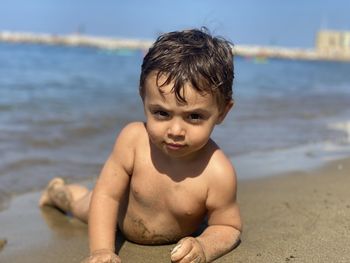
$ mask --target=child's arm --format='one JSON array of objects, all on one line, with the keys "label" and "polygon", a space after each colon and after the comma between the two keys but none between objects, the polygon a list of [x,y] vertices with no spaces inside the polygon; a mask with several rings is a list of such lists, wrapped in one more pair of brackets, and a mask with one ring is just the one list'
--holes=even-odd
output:
[{"label": "child's arm", "polygon": [[108,258],[107,254],[112,254],[109,256],[113,257],[115,250],[115,238],[117,226],[118,213],[120,202],[128,187],[133,166],[134,154],[134,145],[135,139],[133,136],[135,129],[133,131],[133,123],[124,128],[118,137],[114,147],[113,151],[104,166],[94,189],[90,206],[89,219],[89,229],[90,251],[92,257],[102,258],[104,257]]},{"label": "child's arm", "polygon": [[236,175],[231,165],[225,167],[226,172],[221,169],[209,183],[209,188],[207,201],[206,205],[208,210],[208,226],[201,235],[196,238],[187,237],[179,241],[178,245],[173,251],[171,257],[173,262],[199,262],[210,262],[227,253],[237,245],[239,241],[242,227],[238,205],[236,202]]}]

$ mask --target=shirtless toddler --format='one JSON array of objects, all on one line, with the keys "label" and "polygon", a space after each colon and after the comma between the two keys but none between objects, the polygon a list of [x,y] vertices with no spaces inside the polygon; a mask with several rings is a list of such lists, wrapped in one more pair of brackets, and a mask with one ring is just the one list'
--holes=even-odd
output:
[{"label": "shirtless toddler", "polygon": [[[122,129],[116,140],[113,150],[106,162],[92,192],[80,185],[66,185],[61,178],[52,179],[41,198],[40,205],[53,205],[88,223],[89,227],[90,255],[84,262],[121,262],[119,256],[115,254],[115,235],[117,227],[129,241],[145,245],[177,243],[170,255],[171,261],[180,263],[195,262],[210,262],[233,249],[239,240],[241,229],[241,221],[236,196],[236,173],[230,161],[219,147],[210,137],[214,127],[222,122],[232,106],[233,56],[229,43],[223,39],[214,37],[204,30],[195,29],[166,33],[158,38],[143,60],[140,81],[140,95],[142,99],[146,121],[130,123]],[[208,226],[199,236],[193,236],[205,218]]]}]

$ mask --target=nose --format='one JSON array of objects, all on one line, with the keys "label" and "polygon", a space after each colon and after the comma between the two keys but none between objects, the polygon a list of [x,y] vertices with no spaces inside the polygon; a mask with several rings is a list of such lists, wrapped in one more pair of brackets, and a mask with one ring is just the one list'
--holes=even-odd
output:
[{"label": "nose", "polygon": [[184,125],[182,124],[180,120],[177,120],[175,119],[171,121],[168,130],[168,135],[172,137],[181,137],[185,136],[185,132]]}]

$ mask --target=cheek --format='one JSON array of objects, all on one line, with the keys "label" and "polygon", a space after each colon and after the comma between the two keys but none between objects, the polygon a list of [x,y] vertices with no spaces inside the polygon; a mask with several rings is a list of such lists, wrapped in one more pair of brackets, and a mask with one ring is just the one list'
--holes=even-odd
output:
[{"label": "cheek", "polygon": [[194,129],[193,129],[190,136],[191,136],[191,141],[195,144],[205,144],[209,139],[212,129],[209,127],[204,127],[206,128],[200,127],[202,128]]},{"label": "cheek", "polygon": [[162,125],[159,125],[159,123],[153,121],[148,119],[146,125],[147,130],[150,138],[152,141],[157,141],[162,139],[163,135],[163,130]]}]

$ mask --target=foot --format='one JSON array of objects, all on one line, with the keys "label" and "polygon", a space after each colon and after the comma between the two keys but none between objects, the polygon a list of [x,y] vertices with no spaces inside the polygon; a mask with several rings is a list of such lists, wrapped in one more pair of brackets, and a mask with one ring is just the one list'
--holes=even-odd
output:
[{"label": "foot", "polygon": [[71,193],[65,185],[64,179],[60,178],[55,178],[50,181],[42,195],[39,201],[39,205],[40,207],[47,206],[55,206],[61,209],[66,212],[70,210],[70,206],[72,199]]}]

